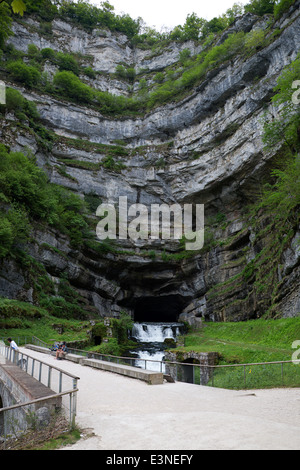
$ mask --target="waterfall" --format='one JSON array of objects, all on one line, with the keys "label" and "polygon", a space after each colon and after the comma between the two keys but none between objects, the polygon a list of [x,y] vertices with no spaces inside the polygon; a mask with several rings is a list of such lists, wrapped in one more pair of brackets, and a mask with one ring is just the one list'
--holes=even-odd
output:
[{"label": "waterfall", "polygon": [[165,339],[172,339],[176,341],[176,337],[180,334],[180,327],[183,326],[179,323],[158,323],[145,322],[141,323],[135,323],[132,330],[132,338],[136,340],[140,345],[134,352],[138,357],[135,365],[141,367],[145,368],[145,361],[147,358],[147,370],[160,371],[164,372],[164,366],[161,371],[161,364],[153,361],[162,361],[164,356],[164,351],[165,347],[164,343]]},{"label": "waterfall", "polygon": [[164,323],[150,323],[135,323],[132,330],[132,335],[136,340],[140,342],[151,343],[163,343],[165,339],[169,338],[175,340],[177,335],[179,334],[179,328],[180,324]]}]

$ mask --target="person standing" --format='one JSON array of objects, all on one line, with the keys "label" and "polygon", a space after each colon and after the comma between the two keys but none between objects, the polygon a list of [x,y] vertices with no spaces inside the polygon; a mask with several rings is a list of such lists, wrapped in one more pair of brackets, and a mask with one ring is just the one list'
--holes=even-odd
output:
[{"label": "person standing", "polygon": [[11,339],[13,338],[8,338],[7,340],[10,344],[10,346],[13,350],[18,351],[19,351],[19,349],[15,341],[13,340]]},{"label": "person standing", "polygon": [[7,341],[9,342],[10,346],[10,347],[13,351],[12,361],[18,364],[19,353],[19,349],[16,343],[12,338],[8,338]]}]

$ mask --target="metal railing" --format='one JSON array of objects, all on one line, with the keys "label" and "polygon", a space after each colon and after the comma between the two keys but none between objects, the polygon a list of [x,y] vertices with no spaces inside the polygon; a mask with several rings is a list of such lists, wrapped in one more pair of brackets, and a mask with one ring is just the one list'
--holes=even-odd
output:
[{"label": "metal railing", "polygon": [[[67,347],[70,353],[114,363],[123,364],[171,375],[174,380],[190,383],[222,388],[236,389],[255,388],[262,388],[280,386],[289,386],[300,387],[300,360],[257,363],[218,365],[194,364],[186,362],[166,361],[161,361],[147,358],[143,359],[134,357],[116,356]],[[32,341],[36,344],[50,348],[52,346],[35,337],[31,337]],[[173,366],[173,374],[169,371]]]},{"label": "metal railing", "polygon": [[16,351],[7,346],[0,346],[0,354],[8,360],[12,362],[41,383],[56,392],[59,393],[63,392],[63,379],[67,380],[68,384],[68,389],[70,388],[69,384],[72,383],[72,389],[77,388],[77,382],[79,378],[65,371],[33,357],[20,351]]},{"label": "metal railing", "polygon": [[69,352],[75,354],[84,356],[95,359],[122,364],[127,364],[131,366],[153,371],[169,374],[175,381],[179,381],[196,384],[222,388],[236,389],[255,388],[262,388],[280,386],[300,386],[300,360],[257,363],[220,365],[194,364],[186,362],[166,361],[162,361],[151,359],[144,359],[132,357],[115,356],[70,348],[68,348]]},{"label": "metal railing", "polygon": [[78,382],[79,378],[71,374],[56,367],[46,363],[20,351],[16,351],[6,345],[0,345],[0,354],[5,360],[13,363],[36,380],[55,392],[54,394],[35,400],[4,407],[0,409],[0,415],[5,441],[7,437],[7,414],[17,410],[19,408],[26,409],[27,406],[30,411],[31,407],[40,402],[52,401],[56,399],[61,398],[62,407],[66,415],[69,415],[69,420],[70,426],[74,426],[77,410],[77,402]]}]

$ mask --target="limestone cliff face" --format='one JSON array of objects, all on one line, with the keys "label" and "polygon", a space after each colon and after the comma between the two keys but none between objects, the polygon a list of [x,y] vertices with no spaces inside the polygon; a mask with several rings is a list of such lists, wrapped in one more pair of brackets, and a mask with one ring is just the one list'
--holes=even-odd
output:
[{"label": "limestone cliff face", "polygon": [[[180,243],[148,240],[118,242],[120,250],[101,256],[91,249],[80,252],[73,251],[64,237],[54,232],[37,232],[29,249],[31,255],[45,266],[50,276],[56,280],[64,271],[73,285],[100,316],[114,316],[124,309],[137,317],[143,310],[148,319],[182,318],[194,324],[198,317],[213,320],[239,320],[259,317],[270,307],[269,292],[257,292],[251,278],[241,279],[237,276],[262,248],[255,239],[253,229],[243,215],[246,206],[255,196],[263,177],[267,175],[274,153],[264,150],[262,140],[262,117],[271,108],[270,101],[276,81],[284,67],[295,59],[300,49],[299,19],[299,1],[275,26],[284,31],[267,46],[247,59],[235,59],[208,73],[204,81],[183,100],[159,107],[143,116],[132,118],[107,118],[95,110],[22,89],[23,95],[36,103],[44,125],[60,136],[50,152],[41,151],[32,135],[12,127],[14,116],[7,116],[1,135],[14,151],[29,147],[36,156],[38,164],[46,170],[52,182],[68,187],[83,196],[92,193],[99,197],[99,201],[117,204],[119,196],[127,196],[128,204],[179,203],[204,203],[206,218],[211,220],[221,213],[224,222],[208,227],[215,242],[194,256],[176,257]],[[187,48],[195,55],[201,50],[192,43],[172,45],[158,56],[151,57],[149,52],[131,47],[126,37],[97,29],[90,34],[61,21],[53,21],[51,38],[42,37],[34,20],[28,20],[26,24],[14,24],[15,35],[9,40],[16,48],[25,52],[29,44],[88,55],[87,65],[102,73],[88,82],[97,89],[125,96],[129,95],[128,84],[112,75],[119,63],[132,64],[137,72],[142,69],[157,72],[178,61],[180,51]],[[277,311],[283,315],[297,315],[300,309],[299,265],[300,257],[298,240],[300,232],[296,232],[278,267],[278,282],[282,286],[276,302]],[[26,280],[26,273],[11,260],[4,263],[0,272],[0,295],[34,301],[33,289]],[[100,164],[107,156],[95,144],[113,145],[117,141],[123,141],[127,155],[117,157],[125,167],[117,171],[100,165],[88,170],[81,162]],[[264,27],[268,19],[247,15],[235,23],[233,30],[247,31]],[[45,70],[53,74],[56,70],[48,64]],[[88,147],[78,146],[78,140],[89,143]]]}]

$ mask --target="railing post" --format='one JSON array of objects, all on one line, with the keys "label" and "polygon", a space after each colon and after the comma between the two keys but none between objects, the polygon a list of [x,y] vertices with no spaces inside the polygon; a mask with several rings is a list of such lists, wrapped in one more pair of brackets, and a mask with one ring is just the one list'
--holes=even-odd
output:
[{"label": "railing post", "polygon": [[[75,424],[75,420],[77,409],[77,392],[75,392],[71,395],[73,395],[73,400],[72,415],[72,419],[71,424],[73,428]],[[76,390],[77,388],[77,379],[74,378],[73,381],[73,390]]]},{"label": "railing post", "polygon": [[59,375],[59,393],[61,393],[62,389],[62,372],[60,372]]},{"label": "railing post", "polygon": [[51,375],[52,369],[50,365],[48,368],[48,388],[51,388]]}]

